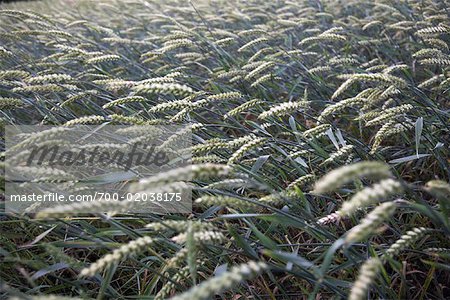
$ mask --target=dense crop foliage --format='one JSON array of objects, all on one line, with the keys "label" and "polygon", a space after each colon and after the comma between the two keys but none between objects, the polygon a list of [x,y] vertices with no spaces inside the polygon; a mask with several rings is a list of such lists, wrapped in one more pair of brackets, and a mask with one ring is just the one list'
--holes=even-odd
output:
[{"label": "dense crop foliage", "polygon": [[21,215],[1,214],[1,275],[3,294],[18,298],[52,295],[85,298],[208,299],[215,296],[225,299],[318,299],[335,298],[441,299],[449,297],[450,175],[449,161],[450,15],[448,1],[337,1],[157,1],[133,0],[73,1],[63,0],[0,5],[0,102],[2,124],[74,125],[79,124],[194,124],[193,167],[136,181],[134,187],[163,184],[179,185],[193,172],[194,208],[192,215],[157,215],[103,214],[109,207],[97,207],[98,214],[76,216],[83,211],[93,212],[94,206]]}]

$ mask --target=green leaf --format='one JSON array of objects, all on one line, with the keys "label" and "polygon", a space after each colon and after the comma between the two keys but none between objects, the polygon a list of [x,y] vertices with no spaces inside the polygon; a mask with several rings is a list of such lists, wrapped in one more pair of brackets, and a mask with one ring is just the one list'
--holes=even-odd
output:
[{"label": "green leaf", "polygon": [[262,244],[267,248],[272,249],[272,250],[277,248],[277,243],[276,243],[256,228],[250,221],[246,220],[244,220],[249,226],[250,228],[254,233]]},{"label": "green leaf", "polygon": [[419,152],[420,140],[423,128],[423,117],[420,117],[416,120],[415,125],[415,136],[416,150],[416,154],[418,158],[419,156]]},{"label": "green leaf", "polygon": [[257,253],[252,247],[236,230],[236,229],[231,226],[228,226],[228,230],[233,237],[235,241],[237,246],[242,248],[246,254],[250,256],[255,259],[258,259],[258,255]]}]

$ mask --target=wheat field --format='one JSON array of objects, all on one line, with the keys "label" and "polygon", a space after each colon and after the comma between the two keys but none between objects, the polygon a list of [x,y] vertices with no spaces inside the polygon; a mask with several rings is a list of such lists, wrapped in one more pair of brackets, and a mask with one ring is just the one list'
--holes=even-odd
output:
[{"label": "wheat field", "polygon": [[[139,133],[139,125],[192,124],[192,164],[146,178],[135,178],[131,187],[140,191],[155,187],[192,187],[192,214],[125,214],[127,207],[91,203],[19,214],[0,210],[1,297],[5,299],[367,299],[450,299],[450,153],[450,4],[445,0],[308,1],[164,0],[46,0],[0,4],[0,101],[2,125],[53,125],[63,129],[81,125],[125,125]],[[56,181],[64,170],[48,168],[34,171]],[[41,142],[56,136],[56,131],[39,135]],[[20,166],[3,158],[2,169]],[[168,139],[167,145],[186,133],[181,132]],[[7,150],[2,137],[2,159]],[[2,194],[7,180],[2,177]]]}]

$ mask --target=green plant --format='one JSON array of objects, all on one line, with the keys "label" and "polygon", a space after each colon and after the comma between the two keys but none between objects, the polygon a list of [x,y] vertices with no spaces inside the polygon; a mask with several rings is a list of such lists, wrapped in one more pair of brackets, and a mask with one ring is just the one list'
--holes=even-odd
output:
[{"label": "green plant", "polygon": [[[21,299],[47,297],[110,298],[201,299],[210,297],[272,299],[329,298],[448,299],[450,231],[449,102],[449,8],[447,0],[377,1],[226,1],[60,0],[0,5],[0,101],[2,125],[66,125],[28,137],[15,148],[24,152],[33,143],[55,143],[75,124],[122,124],[139,138],[145,138],[138,125],[194,123],[192,152],[194,165],[134,181],[130,191],[172,188],[193,188],[193,211],[190,215],[123,214],[127,204],[92,203],[47,209],[35,215],[0,212],[2,296]],[[59,168],[28,169],[58,181],[66,173]],[[21,167],[21,155],[1,163],[6,168]],[[168,145],[187,132],[179,132],[166,141]]]}]

